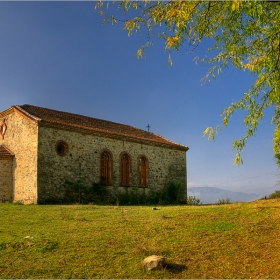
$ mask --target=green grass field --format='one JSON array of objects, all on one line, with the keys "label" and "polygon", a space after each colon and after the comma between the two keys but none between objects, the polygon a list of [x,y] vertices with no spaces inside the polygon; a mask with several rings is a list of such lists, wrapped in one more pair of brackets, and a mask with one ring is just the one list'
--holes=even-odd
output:
[{"label": "green grass field", "polygon": [[[237,203],[225,205],[197,206],[163,206],[154,211],[152,207],[132,206],[134,207],[83,205],[56,206],[50,205],[30,205],[0,204],[0,278],[139,278],[265,278],[280,278],[280,199],[258,201],[249,203]],[[146,271],[141,265],[143,258],[153,254],[162,255],[167,259],[167,265],[164,269],[157,271]]]}]

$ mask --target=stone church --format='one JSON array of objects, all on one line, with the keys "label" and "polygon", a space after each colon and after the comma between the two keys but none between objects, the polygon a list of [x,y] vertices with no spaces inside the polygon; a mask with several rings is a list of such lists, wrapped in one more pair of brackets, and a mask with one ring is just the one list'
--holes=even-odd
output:
[{"label": "stone church", "polygon": [[122,192],[124,189],[135,188],[140,191],[145,192],[162,189],[169,182],[173,180],[182,184],[182,200],[186,198],[187,185],[186,164],[186,154],[188,147],[171,141],[159,135],[130,126],[75,114],[29,105],[16,105],[0,113],[0,201],[7,201],[11,202],[20,201],[26,204],[35,203],[43,203],[53,198],[60,199],[68,195],[63,187],[66,180],[74,180],[78,178],[85,177],[94,182],[105,184],[112,193]]}]

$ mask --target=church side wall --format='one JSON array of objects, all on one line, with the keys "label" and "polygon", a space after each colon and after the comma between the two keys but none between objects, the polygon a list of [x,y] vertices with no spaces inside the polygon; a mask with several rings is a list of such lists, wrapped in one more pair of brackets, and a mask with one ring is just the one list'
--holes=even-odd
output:
[{"label": "church side wall", "polygon": [[[12,176],[12,201],[21,201],[26,204],[31,203],[37,203],[37,144],[38,134],[37,123],[28,120],[17,113],[14,112],[4,117],[7,128],[4,138],[0,137],[0,145],[3,144],[11,151],[15,154],[14,158],[9,162],[12,166],[12,173],[9,174]],[[8,162],[6,168],[10,168]],[[0,118],[1,123],[3,119]]]},{"label": "church side wall", "polygon": [[[138,187],[138,169],[137,160],[140,155],[145,156],[148,161],[148,186],[145,191],[156,191],[162,189],[166,184],[172,180],[182,183],[183,187],[182,197],[186,197],[186,152],[182,151],[130,142],[74,132],[67,131],[44,127],[39,127],[38,166],[38,190],[39,202],[43,203],[63,199],[65,194],[64,187],[66,179],[72,181],[85,176],[90,182],[99,182],[100,178],[100,159],[102,151],[107,150],[112,156],[112,185],[110,189],[115,194],[123,191],[127,188],[120,186],[120,157],[121,153],[125,152],[129,154],[131,161],[131,188]],[[63,141],[67,143],[68,149],[67,154],[60,156],[56,151],[56,146],[59,141]],[[143,191],[144,187],[138,189]]]}]

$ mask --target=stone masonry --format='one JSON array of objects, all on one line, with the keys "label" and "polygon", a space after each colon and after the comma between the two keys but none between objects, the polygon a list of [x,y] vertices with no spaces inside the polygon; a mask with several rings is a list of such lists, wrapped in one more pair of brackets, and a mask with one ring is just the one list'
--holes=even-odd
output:
[{"label": "stone masonry", "polygon": [[[12,185],[10,188],[13,193],[12,198],[13,201],[21,201],[25,203],[37,203],[37,160],[38,126],[36,122],[30,120],[15,112],[6,112],[6,114],[0,114],[0,123],[4,118],[7,125],[7,130],[3,139],[0,138],[0,145],[3,144],[15,155],[12,162],[13,167],[12,174],[5,174],[6,178],[13,176]],[[3,174],[0,179],[1,182]]]},{"label": "stone masonry", "polygon": [[[100,155],[103,150],[107,150],[111,152],[112,156],[112,186],[115,192],[121,191],[125,188],[120,186],[119,166],[120,162],[120,153],[127,152],[131,158],[131,186],[138,186],[137,173],[137,159],[140,155],[144,155],[148,160],[149,165],[148,176],[148,185],[147,192],[151,189],[158,190],[167,184],[171,180],[182,182],[184,191],[186,188],[186,152],[136,143],[135,143],[73,132],[41,127],[39,131],[38,168],[38,179],[39,193],[42,200],[47,199],[50,193],[57,194],[58,198],[62,194],[61,189],[66,179],[72,181],[80,177],[86,177],[93,182],[99,182],[100,166]],[[55,148],[56,143],[61,140],[65,141],[68,145],[68,153],[64,156],[60,156],[56,153]]]},{"label": "stone masonry", "polygon": [[[186,155],[187,147],[172,142],[155,134],[127,126],[100,120],[101,126],[97,123],[95,128],[91,123],[91,119],[81,116],[42,108],[29,105],[22,106],[14,106],[0,114],[0,126],[4,121],[7,126],[4,137],[0,138],[0,148],[2,144],[15,155],[5,159],[0,157],[0,198],[4,196],[13,201],[22,201],[26,203],[35,203],[62,199],[65,195],[64,184],[66,179],[72,181],[78,178],[85,177],[92,182],[100,182],[100,160],[102,151],[108,151],[112,158],[112,171],[111,186],[108,186],[114,196],[128,187],[121,187],[120,170],[120,156],[125,151],[130,157],[130,188],[136,188],[141,191],[147,192],[160,190],[169,182],[173,180],[182,184],[182,200],[186,199]],[[148,160],[148,183],[146,187],[138,187],[138,160],[142,155]],[[57,153],[56,146],[60,140],[67,144],[67,152],[61,156]],[[107,126],[105,130],[101,130],[103,126]]]}]

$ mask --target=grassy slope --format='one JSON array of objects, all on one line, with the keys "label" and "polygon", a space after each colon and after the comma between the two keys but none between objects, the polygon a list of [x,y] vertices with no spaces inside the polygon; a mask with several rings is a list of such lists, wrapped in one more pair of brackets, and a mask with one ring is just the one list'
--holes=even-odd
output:
[{"label": "grassy slope", "polygon": [[[151,207],[124,207],[85,205],[61,206],[49,206],[0,204],[0,278],[7,278],[280,278],[280,199],[276,200],[266,200],[249,203],[207,206],[189,206],[157,207],[161,210],[153,211]],[[163,271],[147,271],[142,268],[141,263],[143,259],[152,254],[158,254],[167,258],[168,265]],[[29,235],[34,238],[23,238]]]}]

